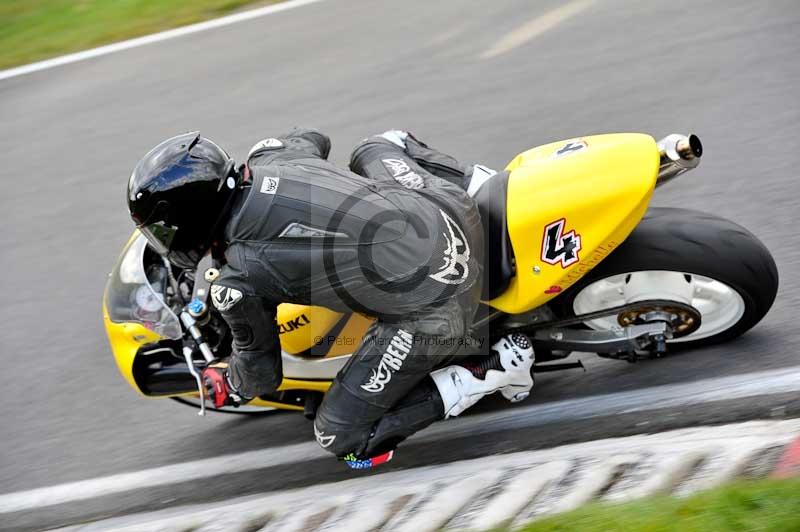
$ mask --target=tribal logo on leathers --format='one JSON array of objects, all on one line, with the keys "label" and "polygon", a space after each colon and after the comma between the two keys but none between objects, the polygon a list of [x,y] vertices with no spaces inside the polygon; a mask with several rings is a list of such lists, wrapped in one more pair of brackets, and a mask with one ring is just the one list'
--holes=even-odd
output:
[{"label": "tribal logo on leathers", "polygon": [[413,335],[401,329],[400,328],[392,338],[384,353],[382,355],[377,368],[372,370],[372,374],[366,383],[362,384],[361,388],[370,393],[377,393],[383,391],[386,385],[391,381],[393,374],[401,369],[404,361],[410,352],[413,342]]},{"label": "tribal logo on leathers", "polygon": [[211,288],[211,296],[214,306],[221,311],[226,311],[233,307],[243,296],[242,292],[236,289],[214,284]]},{"label": "tribal logo on leathers", "polygon": [[336,440],[336,435],[325,435],[323,431],[319,431],[317,427],[315,422],[314,424],[314,431],[316,439],[319,444],[322,448],[326,448],[332,444]]},{"label": "tribal logo on leathers", "polygon": [[461,284],[466,280],[469,274],[469,270],[470,248],[465,235],[462,230],[450,216],[440,209],[440,212],[446,224],[447,232],[443,233],[447,243],[444,253],[444,264],[438,272],[429,276],[435,280],[445,284]]}]

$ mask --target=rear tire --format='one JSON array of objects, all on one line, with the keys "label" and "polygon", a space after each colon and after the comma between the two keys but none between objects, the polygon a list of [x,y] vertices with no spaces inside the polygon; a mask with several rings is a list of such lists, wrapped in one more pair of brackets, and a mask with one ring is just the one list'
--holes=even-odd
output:
[{"label": "rear tire", "polygon": [[735,323],[713,335],[693,340],[690,334],[683,342],[670,344],[674,347],[696,347],[723,342],[739,336],[757,324],[766,314],[774,302],[778,287],[778,271],[772,256],[763,244],[750,232],[731,221],[702,212],[673,208],[652,208],[628,238],[603,261],[563,294],[551,303],[553,310],[562,318],[576,315],[574,307],[576,297],[588,286],[600,280],[629,273],[648,271],[671,271],[706,277],[724,284],[738,293],[744,303],[744,311]]}]

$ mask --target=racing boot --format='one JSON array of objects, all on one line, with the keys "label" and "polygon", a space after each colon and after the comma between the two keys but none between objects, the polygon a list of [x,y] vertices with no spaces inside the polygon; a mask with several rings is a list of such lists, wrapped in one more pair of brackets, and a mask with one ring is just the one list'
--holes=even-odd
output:
[{"label": "racing boot", "polygon": [[210,364],[202,371],[202,378],[206,391],[207,398],[210,399],[215,408],[220,408],[224,406],[229,406],[238,407],[251,399],[242,396],[231,383],[228,370],[228,363],[223,361],[218,361]]},{"label": "racing boot", "polygon": [[531,371],[535,358],[530,341],[523,333],[513,333],[502,338],[491,347],[491,355],[474,364],[467,362],[446,367],[435,371],[430,374],[442,398],[445,418],[457,416],[484,397],[498,391],[511,402],[518,402],[528,397],[533,386]]}]

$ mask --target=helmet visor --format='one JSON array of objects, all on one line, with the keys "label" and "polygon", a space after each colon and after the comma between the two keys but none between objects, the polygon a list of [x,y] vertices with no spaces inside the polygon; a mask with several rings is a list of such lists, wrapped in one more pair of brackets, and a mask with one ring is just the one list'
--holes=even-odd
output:
[{"label": "helmet visor", "polygon": [[162,222],[157,223],[145,224],[139,227],[140,232],[146,237],[149,243],[154,250],[161,255],[166,257],[171,248],[171,246],[178,228],[167,225]]}]

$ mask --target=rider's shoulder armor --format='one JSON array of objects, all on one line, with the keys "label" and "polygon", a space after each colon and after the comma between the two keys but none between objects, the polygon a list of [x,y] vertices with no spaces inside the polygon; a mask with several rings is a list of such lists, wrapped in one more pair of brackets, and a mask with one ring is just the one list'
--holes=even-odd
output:
[{"label": "rider's shoulder armor", "polygon": [[[235,210],[228,228],[230,241],[301,243],[312,246],[333,245],[369,245],[399,239],[406,231],[405,222],[406,214],[381,192],[377,183],[337,167],[321,159],[303,158],[284,162],[252,167],[252,186],[239,207]],[[383,223],[388,213],[398,221],[391,223]],[[371,228],[380,228],[377,232]]]}]

